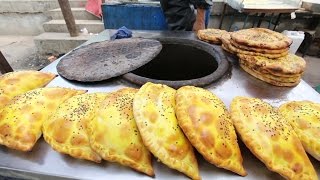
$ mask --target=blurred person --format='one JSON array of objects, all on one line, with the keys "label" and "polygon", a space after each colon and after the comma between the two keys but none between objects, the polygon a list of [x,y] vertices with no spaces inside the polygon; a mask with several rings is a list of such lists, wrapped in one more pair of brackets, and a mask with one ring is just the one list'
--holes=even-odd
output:
[{"label": "blurred person", "polygon": [[206,11],[210,9],[212,5],[212,0],[160,0],[162,10],[163,10],[169,30],[181,30],[192,31],[190,30],[197,31],[203,29],[205,29],[205,25]]}]

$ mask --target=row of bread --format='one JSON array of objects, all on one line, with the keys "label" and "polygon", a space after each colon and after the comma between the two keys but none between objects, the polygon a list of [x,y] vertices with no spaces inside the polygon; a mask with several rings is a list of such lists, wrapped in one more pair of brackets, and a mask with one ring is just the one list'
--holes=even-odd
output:
[{"label": "row of bread", "polygon": [[[306,64],[304,59],[288,52],[289,48],[292,42],[292,40],[283,34],[262,28],[253,28],[249,29],[245,29],[230,33],[226,31],[217,29],[208,29],[199,31],[198,36],[200,40],[211,39],[208,41],[217,44],[222,44],[222,48],[228,52],[237,55],[239,58],[240,67],[249,74],[261,80],[276,86],[294,86],[298,84],[305,69]],[[211,40],[216,38],[216,42]]]},{"label": "row of bread", "polygon": [[[243,176],[247,174],[242,164],[243,159],[238,145],[236,131],[251,152],[271,170],[278,173],[287,179],[317,179],[316,172],[307,155],[305,150],[320,161],[320,104],[309,102],[290,102],[281,106],[280,111],[263,101],[255,98],[239,97],[234,98],[231,104],[230,114],[222,101],[212,93],[204,89],[191,86],[184,86],[177,90],[171,88],[166,85],[147,83],[139,89],[125,88],[114,92],[89,94],[85,91],[63,88],[40,88],[21,93],[26,89],[32,86],[20,77],[21,73],[26,73],[24,77],[31,83],[43,81],[43,75],[39,76],[40,72],[18,72],[6,77],[0,77],[1,89],[15,84],[20,88],[20,94],[7,102],[0,111],[0,144],[17,150],[30,151],[42,134],[44,138],[56,151],[67,154],[77,158],[99,162],[103,159],[112,162],[117,162],[154,177],[154,173],[151,161],[151,153],[160,161],[169,167],[178,170],[193,179],[200,179],[197,161],[193,151],[193,147],[209,162],[217,166],[231,171]],[[39,74],[32,78],[30,74]]]}]

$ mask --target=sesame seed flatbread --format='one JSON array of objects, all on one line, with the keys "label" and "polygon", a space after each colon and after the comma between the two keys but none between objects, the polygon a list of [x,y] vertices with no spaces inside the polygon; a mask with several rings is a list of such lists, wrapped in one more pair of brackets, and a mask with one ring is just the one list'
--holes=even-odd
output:
[{"label": "sesame seed flatbread", "polygon": [[230,43],[229,45],[228,43],[228,48],[232,51],[236,52],[238,54],[242,54],[254,56],[260,56],[268,58],[273,59],[279,58],[287,55],[289,51],[278,54],[273,54],[261,53],[249,51],[244,50],[237,48]]},{"label": "sesame seed flatbread", "polygon": [[266,49],[260,48],[250,47],[243,45],[240,44],[231,39],[230,42],[233,46],[239,49],[241,49],[247,51],[251,51],[260,53],[273,54],[282,54],[287,52],[288,54],[289,48],[279,49],[273,49],[275,50],[270,49]]},{"label": "sesame seed flatbread", "polygon": [[292,40],[286,36],[282,34],[268,29],[262,28],[249,28],[251,29],[246,29],[240,30],[231,34],[232,39],[236,42],[243,45],[250,47],[262,48],[269,49],[283,49],[288,47],[292,44]]},{"label": "sesame seed flatbread", "polygon": [[271,74],[279,76],[289,76],[302,74],[304,72],[306,65],[306,63],[304,59],[291,53],[286,56],[276,59],[270,59],[265,57],[259,56],[254,56],[242,54],[238,54],[238,57],[243,61],[256,67],[259,67],[259,69],[263,69]]},{"label": "sesame seed flatbread", "polygon": [[258,72],[249,68],[242,64],[240,64],[240,67],[245,71],[251,75],[263,81],[276,86],[286,86],[288,87],[295,86],[300,83],[300,78],[298,81],[294,82],[283,82],[271,79],[272,78],[269,78]]},{"label": "sesame seed flatbread", "polygon": [[251,70],[267,78],[275,81],[284,82],[295,82],[300,81],[301,77],[301,74],[297,75],[287,76],[288,77],[278,76],[274,75],[269,73],[265,71],[260,71],[260,69],[258,68],[256,68],[245,62],[240,59],[239,60],[241,65],[245,66]]},{"label": "sesame seed flatbread", "polygon": [[199,30],[197,33],[198,38],[201,40],[216,44],[221,44],[221,35],[229,32],[226,32],[228,31],[217,29],[206,29],[202,30]]}]

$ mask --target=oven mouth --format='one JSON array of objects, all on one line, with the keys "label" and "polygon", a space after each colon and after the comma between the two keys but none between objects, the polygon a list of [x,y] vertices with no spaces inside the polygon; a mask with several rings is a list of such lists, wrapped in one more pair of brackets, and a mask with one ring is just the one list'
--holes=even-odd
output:
[{"label": "oven mouth", "polygon": [[205,86],[217,80],[224,75],[228,68],[228,63],[223,53],[212,45],[198,40],[175,38],[158,38],[162,45],[163,46],[161,52],[152,60],[148,63],[135,70],[122,76],[123,78],[135,84],[142,85],[147,82],[149,82],[165,84],[172,87],[177,88],[188,85],[197,86]]}]

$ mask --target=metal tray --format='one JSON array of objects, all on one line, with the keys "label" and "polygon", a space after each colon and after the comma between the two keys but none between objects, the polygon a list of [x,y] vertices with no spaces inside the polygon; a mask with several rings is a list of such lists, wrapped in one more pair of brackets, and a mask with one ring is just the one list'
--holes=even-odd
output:
[{"label": "metal tray", "polygon": [[[128,179],[132,180],[139,179],[152,179],[152,178],[134,171],[129,168],[121,166],[115,163],[110,163],[105,161],[100,164],[96,164],[91,162],[75,159],[63,154],[56,152],[41,138],[36,145],[32,152],[20,152],[6,148],[3,146],[0,147],[0,175],[11,176],[29,179],[121,179]],[[240,69],[234,56],[228,56],[231,67],[226,75],[219,81],[209,85],[205,88],[213,92],[223,100],[225,104],[229,107],[231,100],[236,96],[245,96],[261,98],[275,106],[278,106],[283,103],[292,100],[309,100],[320,103],[320,95],[306,83],[303,80],[298,86],[291,88],[272,86],[249,75]],[[197,153],[200,172],[202,179],[257,179],[261,180],[282,179],[278,174],[268,170],[265,165],[252,155],[248,149],[239,141],[240,147],[244,162],[244,166],[249,174],[244,178],[228,171],[216,167],[208,163]],[[86,89],[90,92],[110,92],[127,86],[136,87],[136,86],[124,80],[120,77],[111,80],[98,83],[81,83],[71,82],[59,77],[58,77],[48,85],[53,86],[68,87],[80,89]],[[155,179],[188,179],[183,174],[170,169],[153,158],[153,164],[156,176]],[[176,36],[176,33],[150,32],[139,31],[134,33],[137,36],[151,37],[156,36]],[[56,73],[56,66],[59,60],[42,69],[43,71]],[[310,157],[310,158],[320,178],[320,162]],[[104,40],[109,38],[107,30],[93,40],[94,41]],[[193,33],[179,33],[181,38],[194,38]]]}]

